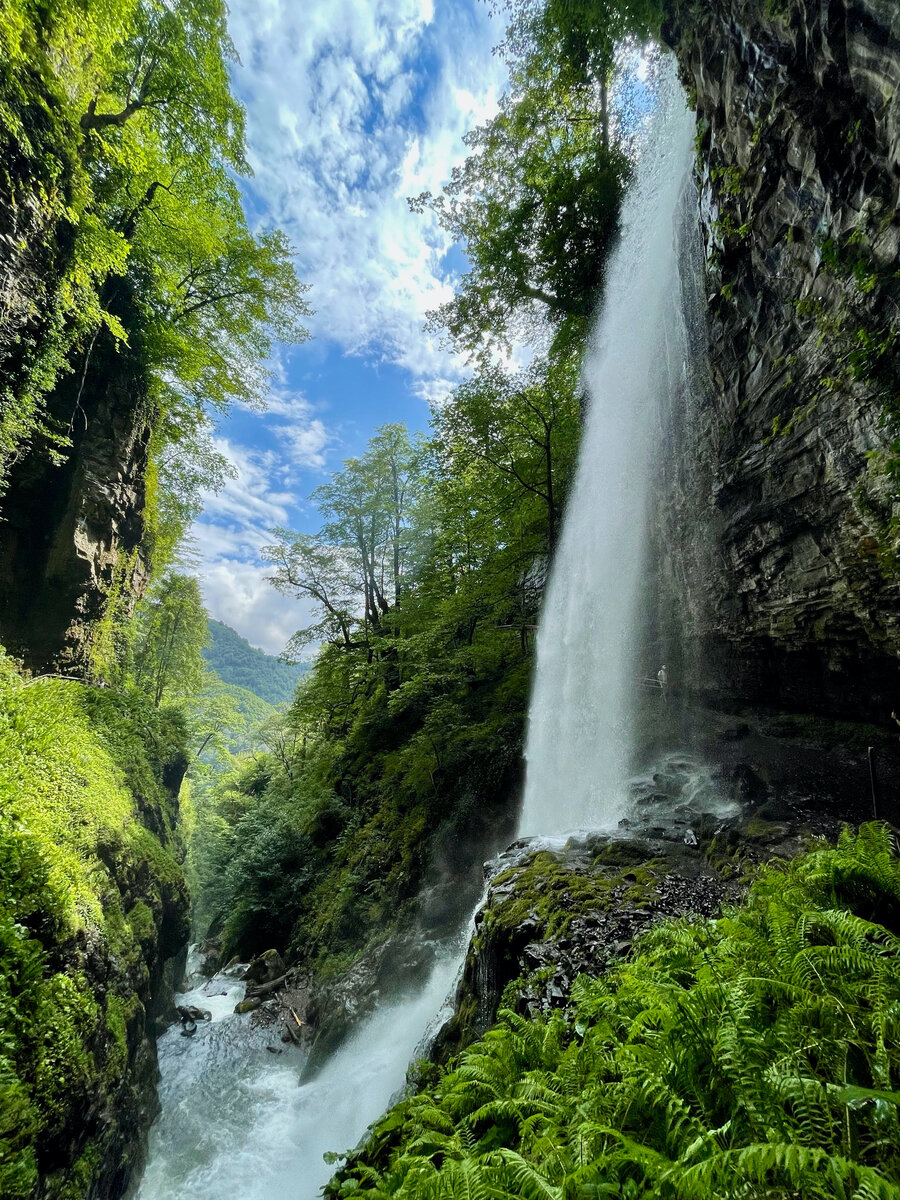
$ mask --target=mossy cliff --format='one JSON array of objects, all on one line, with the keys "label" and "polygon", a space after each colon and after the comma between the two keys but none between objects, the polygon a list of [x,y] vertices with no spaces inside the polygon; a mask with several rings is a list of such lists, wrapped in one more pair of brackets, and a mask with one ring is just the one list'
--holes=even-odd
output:
[{"label": "mossy cliff", "polygon": [[180,951],[188,938],[187,896],[180,865],[181,847],[175,831],[178,793],[185,767],[184,730],[179,718],[154,711],[142,700],[55,679],[22,680],[6,659],[0,660],[0,1193],[5,1198],[112,1200],[124,1194],[143,1153],[147,1130],[156,1108],[155,1019],[163,1012],[173,973],[165,967]]}]

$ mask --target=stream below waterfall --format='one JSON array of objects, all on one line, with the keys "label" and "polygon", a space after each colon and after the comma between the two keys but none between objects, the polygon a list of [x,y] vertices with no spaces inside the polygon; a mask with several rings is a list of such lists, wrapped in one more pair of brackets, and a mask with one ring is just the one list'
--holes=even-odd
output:
[{"label": "stream below waterfall", "polygon": [[[159,1039],[161,1115],[151,1131],[149,1161],[136,1200],[223,1200],[226,1196],[250,1200],[314,1200],[333,1171],[322,1155],[352,1148],[404,1084],[407,1067],[450,1010],[444,1007],[457,979],[469,932],[468,924],[463,936],[439,947],[429,981],[421,990],[377,1009],[328,1060],[318,1075],[308,1083],[298,1084],[303,1058],[296,1046],[281,1047],[276,1029],[256,1027],[248,1016],[233,1013],[245,990],[238,968],[206,980],[197,974],[201,959],[193,950],[189,962],[189,989],[175,999],[178,1004],[194,1005],[212,1012],[212,1021],[199,1023],[194,1037],[183,1037],[175,1025]],[[268,1045],[284,1051],[273,1055]]]},{"label": "stream below waterfall", "polygon": [[[474,925],[474,912],[458,937],[437,945],[434,966],[425,986],[376,1009],[334,1053],[314,1079],[301,1084],[303,1053],[294,1046],[281,1047],[277,1026],[263,1027],[233,1010],[245,992],[242,964],[208,979],[200,973],[201,957],[193,947],[188,961],[187,990],[176,997],[176,1003],[210,1010],[213,1020],[199,1023],[194,1037],[183,1037],[177,1024],[158,1039],[161,1115],[151,1130],[149,1162],[135,1200],[314,1200],[334,1171],[322,1156],[354,1147],[403,1088],[409,1063],[426,1053],[432,1039],[452,1011],[452,1001]],[[647,837],[689,842],[691,827],[704,818],[726,819],[737,810],[704,765],[685,753],[670,753],[627,782],[629,799],[618,827],[601,831],[618,838]],[[517,844],[486,865],[487,882],[535,849],[562,850],[571,834],[552,834]],[[587,831],[573,831],[577,841]]]}]

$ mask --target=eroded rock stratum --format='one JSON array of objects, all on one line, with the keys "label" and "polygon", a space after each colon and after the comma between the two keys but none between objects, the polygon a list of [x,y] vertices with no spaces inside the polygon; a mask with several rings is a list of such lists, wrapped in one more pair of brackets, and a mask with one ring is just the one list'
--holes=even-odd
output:
[{"label": "eroded rock stratum", "polygon": [[893,513],[885,473],[890,467],[896,373],[898,185],[900,170],[900,11],[887,0],[788,0],[778,4],[754,0],[671,0],[663,35],[675,49],[698,119],[697,141],[707,329],[699,332],[697,349],[709,351],[685,411],[677,417],[675,457],[662,464],[657,536],[662,569],[668,658],[673,672],[692,692],[717,706],[752,703],[853,718],[883,717],[895,706],[900,632]]}]

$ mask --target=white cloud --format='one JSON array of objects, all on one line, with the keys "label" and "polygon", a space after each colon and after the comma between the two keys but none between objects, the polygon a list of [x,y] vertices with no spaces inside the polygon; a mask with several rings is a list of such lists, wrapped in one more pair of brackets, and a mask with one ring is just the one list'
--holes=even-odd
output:
[{"label": "white cloud", "polygon": [[281,654],[292,633],[315,620],[311,603],[307,600],[284,597],[268,582],[270,567],[245,562],[226,560],[205,564],[201,586],[207,607],[214,617],[235,629],[251,643],[272,654]]},{"label": "white cloud", "polygon": [[[463,155],[462,134],[492,113],[505,80],[503,65],[490,51],[502,31],[479,0],[254,0],[231,0],[229,26],[243,65],[234,72],[237,89],[247,108],[249,156],[255,172],[252,209],[285,230],[296,246],[298,275],[312,286],[310,332],[350,353],[362,353],[410,370],[419,397],[441,399],[460,376],[462,364],[421,331],[427,312],[451,298],[453,281],[443,264],[450,242],[433,217],[410,214],[405,197],[425,190],[438,191]],[[275,360],[276,379],[251,448],[223,438],[217,445],[237,467],[237,477],[207,499],[204,515],[192,530],[205,599],[212,615],[232,626],[255,644],[276,653],[312,616],[308,602],[283,597],[267,582],[270,569],[259,558],[273,526],[295,524],[301,502],[294,490],[304,471],[321,472],[339,437],[322,416],[331,413],[292,387],[285,357]]]},{"label": "white cloud", "polygon": [[236,477],[227,480],[219,493],[207,492],[204,498],[204,514],[218,524],[240,528],[251,528],[258,525],[267,528],[286,523],[289,508],[298,502],[294,494],[277,486],[284,479],[284,463],[281,457],[270,451],[253,450],[222,439],[215,439],[216,449],[233,463],[237,471]]},{"label": "white cloud", "polygon": [[[286,478],[290,475],[291,467],[301,467],[321,472],[326,467],[326,451],[337,442],[337,438],[319,417],[314,416],[315,408],[302,394],[277,381],[283,369],[276,361],[276,383],[269,392],[265,409],[246,409],[264,422],[278,444],[279,453],[248,450],[235,444],[219,442],[219,448],[237,467],[249,487],[254,488],[260,481],[259,477],[261,472],[271,478],[280,475]],[[285,421],[269,421],[271,417],[281,418]]]},{"label": "white cloud", "polygon": [[277,431],[284,439],[292,461],[302,467],[322,469],[326,461],[325,451],[333,439],[321,420],[313,419],[304,426],[296,424],[277,427]]},{"label": "white cloud", "polygon": [[236,83],[247,106],[250,156],[257,176],[249,187],[296,244],[300,277],[313,284],[311,332],[333,339],[349,352],[372,352],[409,369],[417,379],[459,374],[459,363],[421,332],[426,313],[448,299],[453,289],[441,263],[450,243],[433,218],[409,213],[406,195],[439,188],[463,153],[462,134],[494,111],[505,77],[503,65],[490,51],[501,30],[477,0],[365,0],[232,0],[229,25],[244,67],[236,72]]},{"label": "white cloud", "polygon": [[293,493],[283,490],[284,460],[273,452],[249,449],[219,438],[216,447],[232,461],[237,470],[237,477],[229,480],[218,494],[207,495],[204,516],[192,526],[190,550],[195,558],[205,601],[210,615],[234,628],[253,644],[275,654],[280,653],[291,635],[309,621],[310,611],[308,603],[279,595],[268,581],[271,569],[262,562],[260,551],[271,539],[270,528],[288,523],[290,511],[298,502]]}]

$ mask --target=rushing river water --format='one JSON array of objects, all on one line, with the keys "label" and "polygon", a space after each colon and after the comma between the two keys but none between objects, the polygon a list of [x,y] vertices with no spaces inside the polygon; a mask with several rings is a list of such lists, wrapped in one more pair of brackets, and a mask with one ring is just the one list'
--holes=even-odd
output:
[{"label": "rushing river water", "polygon": [[[213,1021],[200,1023],[194,1037],[182,1037],[178,1026],[169,1029],[159,1041],[161,1116],[151,1131],[149,1163],[136,1200],[313,1200],[333,1171],[322,1157],[326,1152],[351,1148],[387,1107],[404,1082],[406,1069],[431,1028],[450,1012],[444,1006],[456,980],[464,948],[462,938],[441,948],[425,989],[378,1009],[335,1053],[312,1082],[298,1085],[302,1057],[296,1046],[281,1047],[277,1028],[254,1028],[249,1017],[235,1014],[234,1007],[243,996],[244,986],[234,975],[218,975],[210,982],[197,981],[176,1002],[212,1010]],[[268,1046],[284,1051],[272,1054]]]},{"label": "rushing river water", "polygon": [[[674,223],[691,156],[692,121],[673,70],[663,79],[654,121],[623,216],[623,237],[608,274],[607,298],[584,373],[592,403],[575,485],[542,619],[537,678],[529,721],[527,789],[521,831],[557,839],[567,829],[609,827],[626,811],[636,613],[643,556],[654,415],[683,365],[683,335],[678,297]],[[403,1085],[407,1067],[440,1014],[461,968],[469,926],[458,939],[440,948],[427,986],[376,1010],[332,1056],[314,1081],[300,1085],[301,1052],[281,1045],[277,1030],[255,1028],[248,1017],[233,1014],[244,987],[233,975],[194,984],[178,1001],[211,1010],[214,1018],[189,1039],[173,1027],[159,1040],[161,1117],[151,1131],[149,1161],[137,1200],[313,1200],[332,1172],[322,1155],[354,1146]]]}]

